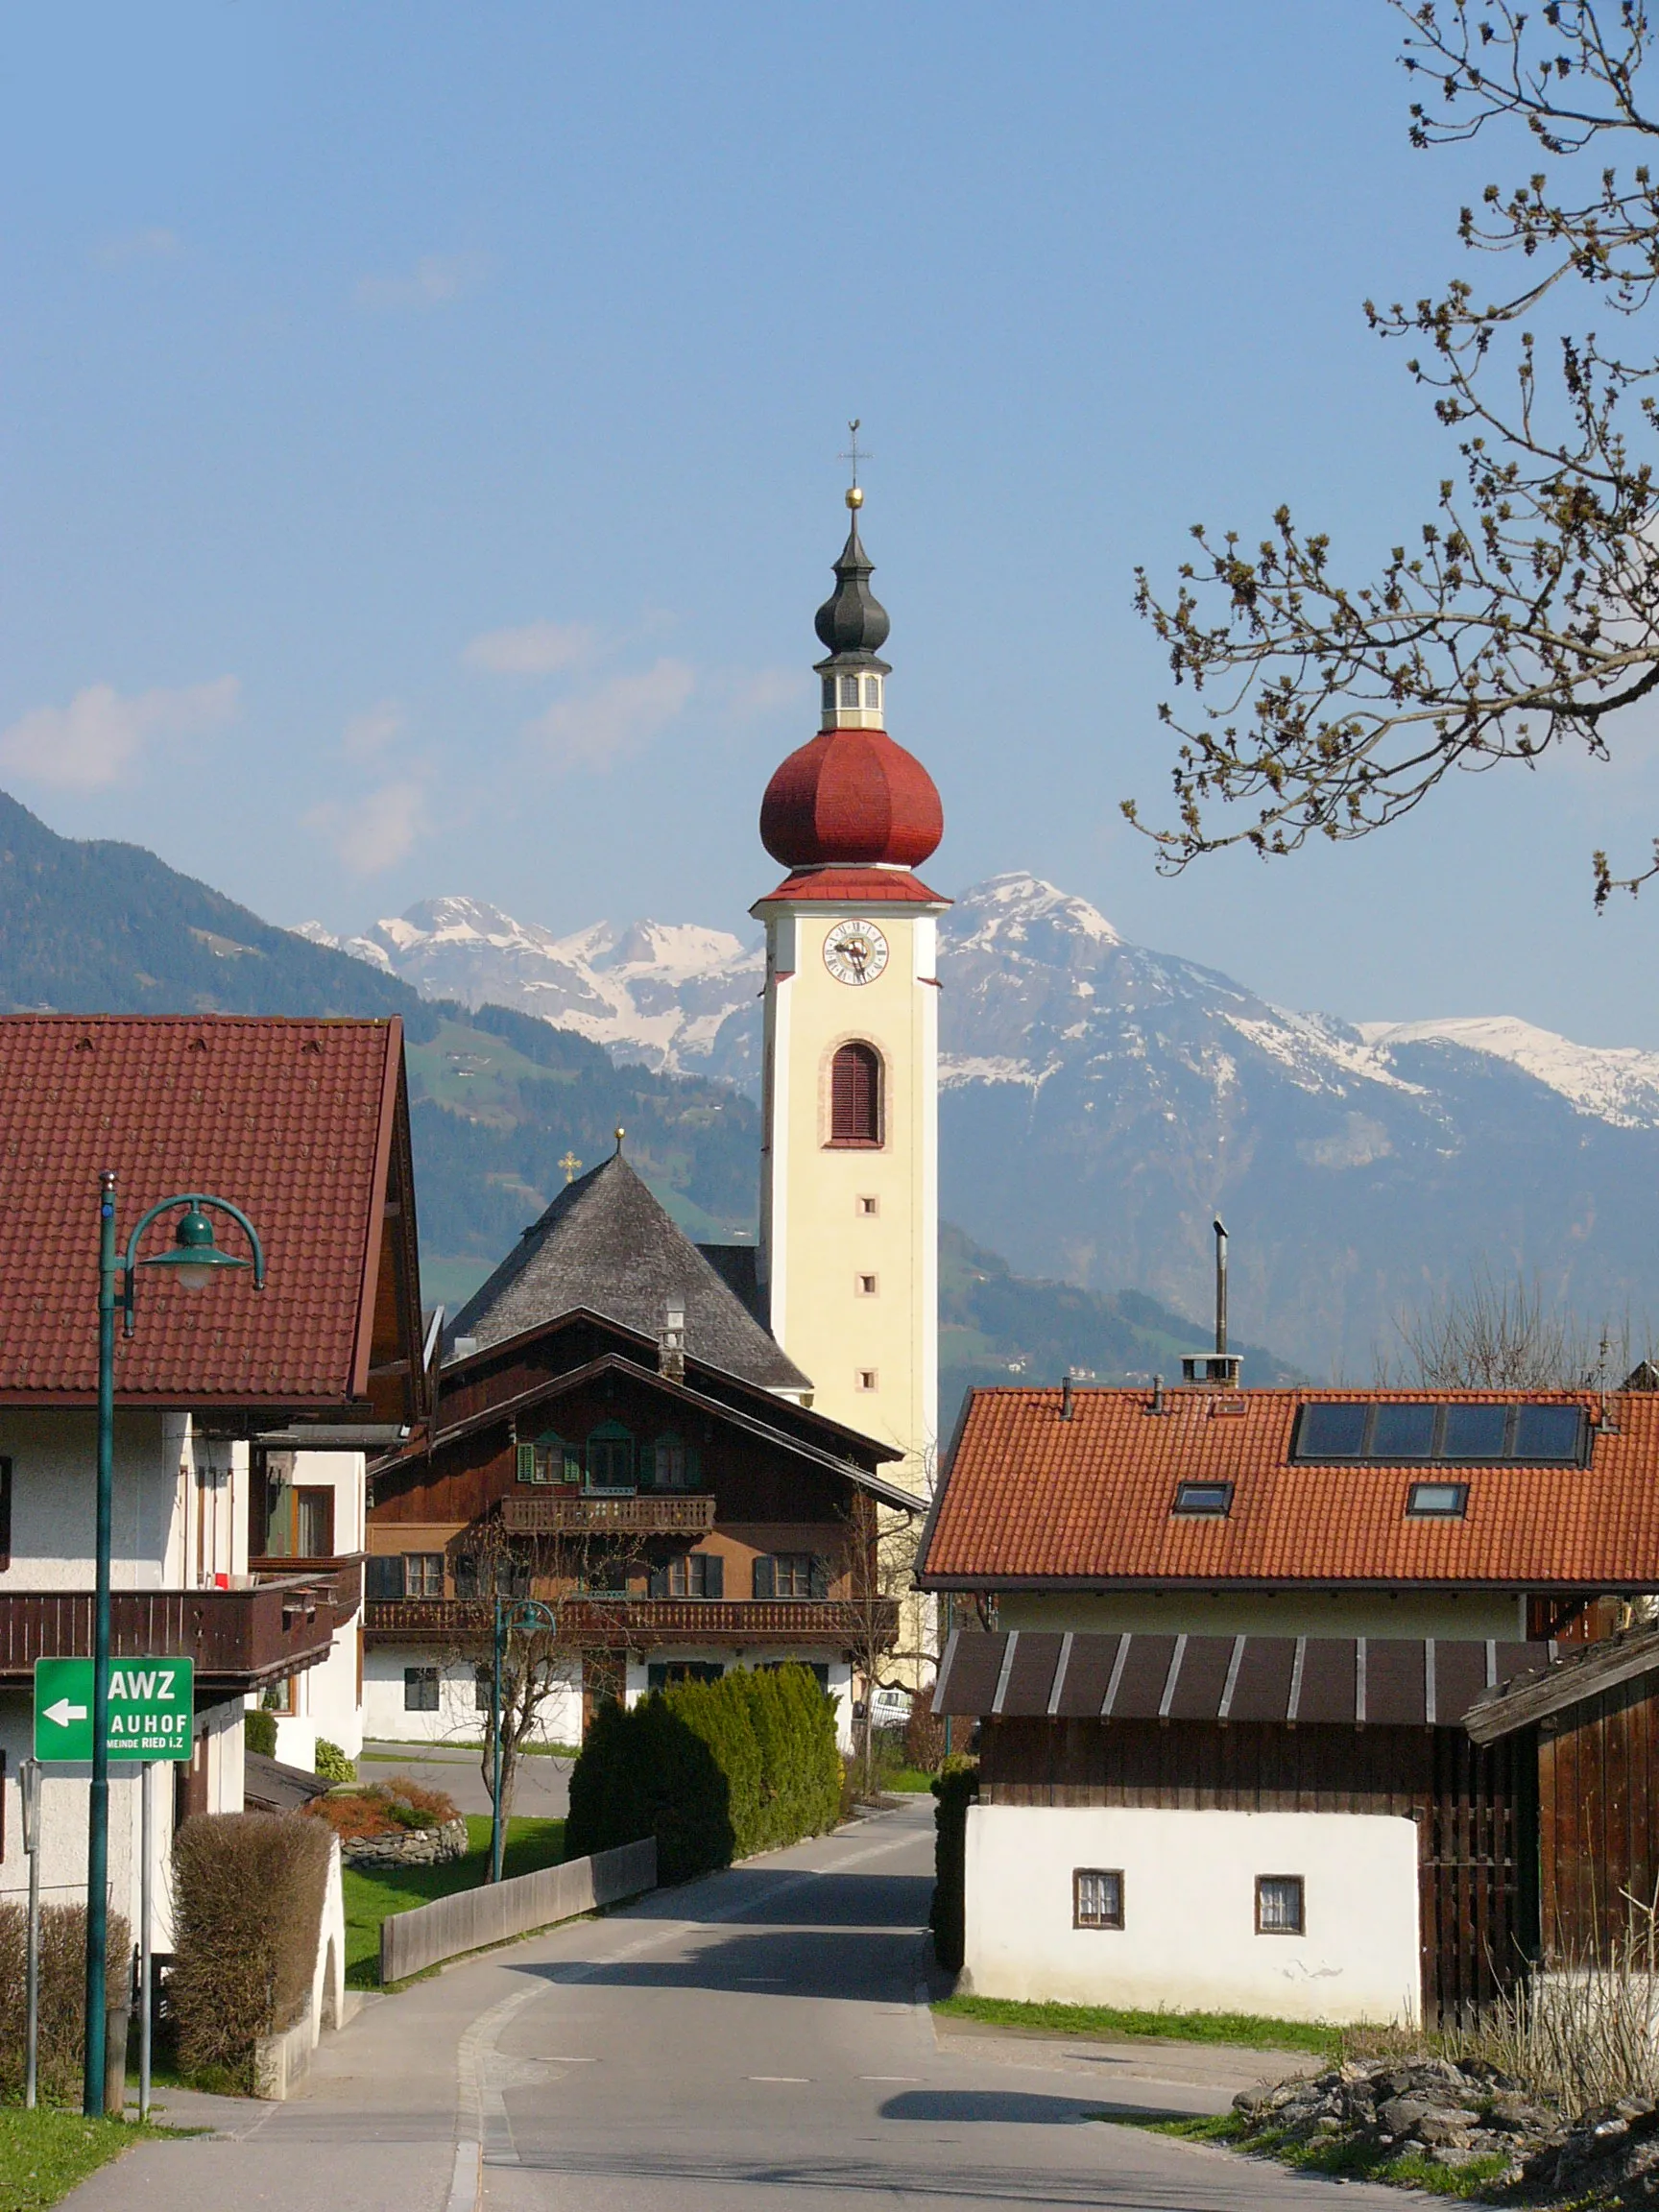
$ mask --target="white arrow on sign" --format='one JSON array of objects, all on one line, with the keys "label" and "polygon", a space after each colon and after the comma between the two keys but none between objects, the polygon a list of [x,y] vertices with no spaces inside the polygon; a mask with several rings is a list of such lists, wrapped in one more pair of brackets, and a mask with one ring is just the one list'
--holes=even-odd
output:
[{"label": "white arrow on sign", "polygon": [[88,1719],[88,1707],[72,1704],[66,1696],[44,1710],[44,1717],[60,1727],[67,1727],[71,1721]]}]

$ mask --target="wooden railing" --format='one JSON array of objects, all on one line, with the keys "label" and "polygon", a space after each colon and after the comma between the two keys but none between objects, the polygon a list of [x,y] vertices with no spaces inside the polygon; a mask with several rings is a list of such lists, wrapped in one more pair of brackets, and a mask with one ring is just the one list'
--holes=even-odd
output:
[{"label": "wooden railing", "polygon": [[259,1583],[275,1580],[311,1583],[326,1593],[338,1625],[344,1625],[357,1611],[362,1601],[364,1578],[364,1553],[356,1553],[318,1557],[261,1555],[250,1558],[250,1571]]},{"label": "wooden railing", "polygon": [[[861,1647],[872,1640],[885,1648],[898,1640],[898,1602],[885,1599],[858,1606],[842,1599],[763,1600],[620,1598],[613,1599],[586,1596],[548,1600],[557,1607],[560,1640],[567,1645],[637,1650],[668,1644],[737,1647],[790,1644]],[[488,1632],[493,1610],[490,1599],[405,1599],[368,1601],[363,1611],[366,1639],[380,1644],[469,1645]]]},{"label": "wooden railing", "polygon": [[551,1490],[539,1494],[507,1496],[502,1504],[502,1523],[509,1531],[519,1534],[623,1531],[633,1533],[704,1533],[714,1527],[716,1501],[713,1494],[604,1496]]},{"label": "wooden railing", "polygon": [[[194,1659],[199,1688],[233,1694],[262,1688],[326,1658],[335,1632],[337,1577],[312,1575],[259,1582],[252,1588],[115,1592],[111,1601],[112,1653],[117,1656],[177,1656]],[[0,1595],[0,1680],[27,1680],[36,1658],[91,1655],[94,1598],[90,1591],[10,1592]],[[360,1566],[347,1562],[347,1573],[360,1575]]]}]

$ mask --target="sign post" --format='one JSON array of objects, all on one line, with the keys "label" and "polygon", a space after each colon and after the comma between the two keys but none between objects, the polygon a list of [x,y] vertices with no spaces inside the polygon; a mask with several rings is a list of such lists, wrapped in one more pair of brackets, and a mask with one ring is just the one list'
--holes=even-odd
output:
[{"label": "sign post", "polygon": [[25,2109],[35,2109],[37,2097],[37,2070],[40,1893],[40,1811],[41,1768],[38,1761],[31,1758],[21,1761],[19,1773],[22,1806],[24,1847],[29,1861],[26,1950],[26,2060]]},{"label": "sign post", "polygon": [[[194,1661],[170,1658],[121,1658],[111,1662],[108,1675],[106,1756],[110,1761],[186,1760],[190,1757],[194,1702]],[[93,1757],[93,1660],[75,1658],[37,1659],[35,1665],[34,1755],[42,1762],[90,1764]]]},{"label": "sign post", "polygon": [[[108,1671],[105,1753],[108,1763],[139,1763],[141,1850],[140,2004],[140,2118],[148,2119],[151,2099],[153,1973],[153,1771],[156,1762],[189,1760],[193,1744],[194,1661],[175,1658],[125,1658],[114,1661]],[[94,1660],[52,1657],[35,1662],[34,1759],[23,1763],[22,1774],[33,1775],[35,1842],[29,1842],[31,1785],[25,1780],[25,1844],[30,1853],[29,2045],[26,2103],[34,2104],[37,1986],[38,1871],[38,1779],[41,1763],[90,1764],[93,1758]]]}]

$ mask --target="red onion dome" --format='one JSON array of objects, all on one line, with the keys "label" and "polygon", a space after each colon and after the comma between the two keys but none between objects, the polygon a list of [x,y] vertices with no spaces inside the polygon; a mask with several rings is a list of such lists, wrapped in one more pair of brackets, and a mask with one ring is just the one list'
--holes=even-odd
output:
[{"label": "red onion dome", "polygon": [[884,863],[908,869],[926,859],[940,844],[944,829],[942,805],[936,786],[922,764],[882,731],[844,728],[826,731],[782,761],[767,787],[760,813],[760,837],[770,855],[790,868]]}]

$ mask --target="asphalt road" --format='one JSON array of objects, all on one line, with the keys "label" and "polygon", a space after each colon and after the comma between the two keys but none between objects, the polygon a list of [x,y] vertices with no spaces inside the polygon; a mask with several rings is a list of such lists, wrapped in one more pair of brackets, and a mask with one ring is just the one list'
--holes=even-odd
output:
[{"label": "asphalt road", "polygon": [[[840,1833],[465,1963],[372,2005],[345,2033],[325,2039],[305,2096],[280,2107],[175,2097],[175,2121],[218,2128],[216,2136],[138,2147],[66,2200],[78,2212],[766,2212],[804,2191],[826,2212],[861,2212],[873,2197],[943,2212],[962,2203],[1155,2212],[1252,2212],[1330,2204],[1331,2183],[1097,2121],[1103,2109],[1213,2110],[1285,2059],[1187,2046],[1056,2044],[936,2032],[918,1982],[930,1881],[930,1804],[880,1813]],[[1399,2193],[1355,2183],[1344,2190],[1344,2212],[1399,2212]]]},{"label": "asphalt road", "polygon": [[[462,1813],[486,1814],[491,1810],[491,1797],[483,1775],[481,1751],[447,1745],[408,1746],[368,1742],[358,1767],[360,1781],[386,1783],[401,1776],[448,1794]],[[568,1781],[572,1761],[538,1753],[524,1756],[518,1762],[511,1811],[515,1816],[565,1817],[568,1807]]]}]

